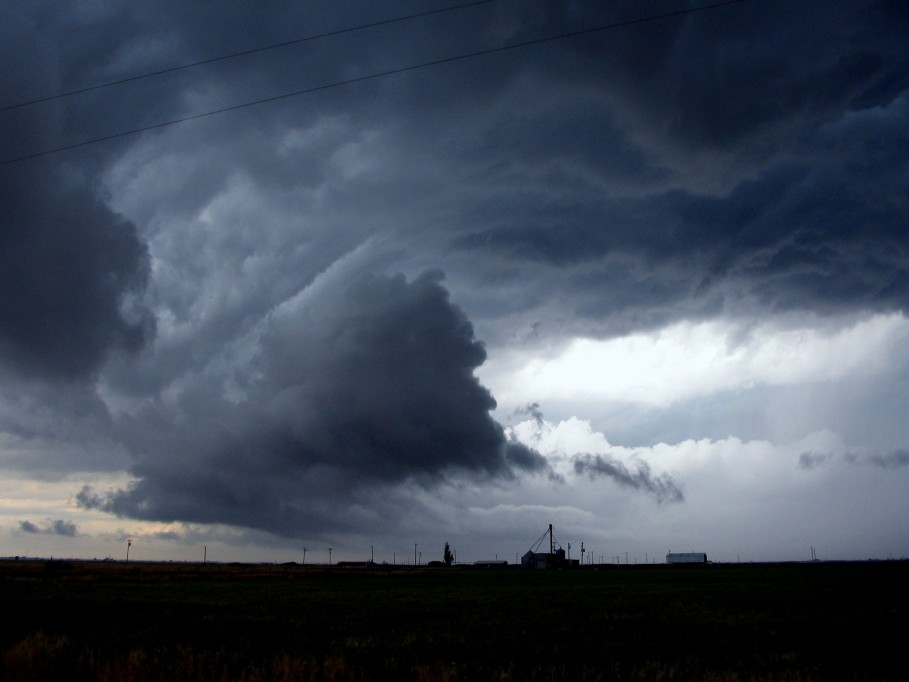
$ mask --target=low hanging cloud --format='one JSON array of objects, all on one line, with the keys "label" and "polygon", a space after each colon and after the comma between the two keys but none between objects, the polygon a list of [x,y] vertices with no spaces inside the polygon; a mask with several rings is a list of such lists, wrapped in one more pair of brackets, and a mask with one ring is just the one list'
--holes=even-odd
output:
[{"label": "low hanging cloud", "polygon": [[879,452],[873,452],[846,449],[838,455],[831,452],[823,452],[807,451],[800,454],[798,459],[799,467],[805,470],[812,470],[832,462],[838,459],[850,465],[869,465],[884,469],[898,469],[904,467],[909,467],[909,451],[901,449]]},{"label": "low hanging cloud", "polygon": [[60,519],[55,520],[48,520],[41,525],[28,520],[21,521],[19,525],[19,530],[25,533],[54,535],[66,537],[75,537],[78,533],[78,526],[73,522]]},{"label": "low hanging cloud", "polygon": [[542,472],[547,460],[527,446],[507,439],[503,428],[489,415],[496,402],[473,374],[487,356],[464,313],[451,303],[440,272],[427,272],[409,282],[402,276],[363,276],[341,293],[305,292],[274,312],[258,336],[255,357],[227,393],[216,381],[195,383],[173,402],[159,404],[123,421],[136,461],[132,487],[105,493],[86,488],[77,496],[81,505],[135,518],[233,524],[295,536],[311,526],[340,529],[407,511],[398,508],[396,486],[429,487],[452,478],[508,479],[520,471]]},{"label": "low hanging cloud", "polygon": [[669,474],[653,475],[648,464],[642,460],[636,461],[636,471],[632,470],[622,462],[599,455],[583,454],[572,458],[575,473],[579,475],[587,475],[591,480],[601,477],[607,477],[622,486],[633,488],[653,495],[660,504],[664,501],[675,502],[681,502],[685,499],[682,491]]},{"label": "low hanging cloud", "polygon": [[[509,436],[516,442],[532,443],[535,449],[552,458],[554,462],[568,463],[575,476],[586,476],[592,480],[605,477],[612,480],[621,486],[654,496],[658,502],[681,502],[685,499],[681,488],[670,474],[653,475],[649,463],[626,448],[611,445],[602,433],[594,432],[588,422],[574,418],[555,424],[546,420],[538,403],[534,402],[514,411],[516,415],[528,415],[532,417],[509,428]],[[549,479],[564,483],[566,470],[560,473],[554,470],[550,472]]]},{"label": "low hanging cloud", "polygon": [[909,466],[909,451],[903,450],[896,450],[887,453],[871,455],[870,459],[871,463],[882,468],[893,469]]}]

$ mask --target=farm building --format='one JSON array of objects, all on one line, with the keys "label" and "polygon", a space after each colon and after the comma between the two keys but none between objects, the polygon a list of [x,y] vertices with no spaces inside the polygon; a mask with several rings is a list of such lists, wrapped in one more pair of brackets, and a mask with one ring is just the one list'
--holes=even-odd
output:
[{"label": "farm building", "polygon": [[[558,568],[566,567],[579,564],[577,560],[567,560],[565,550],[560,547],[556,548],[556,543],[553,538],[551,523],[547,530],[534,546],[533,546],[521,557],[521,564],[523,568],[533,568],[537,569]],[[548,534],[549,542],[548,552],[541,552],[537,551]]]},{"label": "farm building", "polygon": [[522,556],[521,561],[522,568],[554,568],[567,565],[565,553],[563,549],[559,548],[550,553],[529,551]]},{"label": "farm building", "polygon": [[707,564],[707,555],[704,553],[670,553],[666,555],[666,563],[671,565],[680,564]]}]

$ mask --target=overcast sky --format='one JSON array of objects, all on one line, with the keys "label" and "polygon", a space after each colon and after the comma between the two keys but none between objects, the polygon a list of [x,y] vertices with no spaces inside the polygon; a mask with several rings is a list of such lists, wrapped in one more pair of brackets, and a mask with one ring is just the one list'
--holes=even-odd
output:
[{"label": "overcast sky", "polygon": [[[115,557],[161,559],[278,560],[320,562],[345,558],[427,562],[449,541],[461,560],[516,559],[553,523],[559,544],[596,561],[662,562],[668,551],[699,551],[718,561],[798,560],[909,557],[909,50],[909,10],[903,1],[744,1],[706,9],[693,0],[593,1],[497,0],[394,22],[388,20],[452,6],[457,0],[294,2],[51,2],[11,0],[0,8],[0,555]],[[333,35],[34,103],[59,94],[328,32]],[[263,100],[269,101],[128,135],[122,133]]]}]

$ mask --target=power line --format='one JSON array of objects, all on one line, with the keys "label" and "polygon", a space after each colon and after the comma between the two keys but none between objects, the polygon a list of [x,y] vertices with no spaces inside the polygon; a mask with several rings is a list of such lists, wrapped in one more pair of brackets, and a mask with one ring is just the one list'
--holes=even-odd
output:
[{"label": "power line", "polygon": [[726,0],[721,2],[643,17],[576,31],[519,42],[452,56],[374,73],[251,101],[115,133],[0,161],[0,165],[10,164],[53,154],[175,125],[194,120],[264,104],[394,75],[520,48],[582,36],[613,29],[646,23],[650,22],[743,3],[748,0]]},{"label": "power line", "polygon": [[269,51],[320,39],[337,36],[358,31],[467,8],[490,3],[497,0],[477,0],[475,1],[397,17],[312,35],[201,60],[194,62],[145,73],[64,92],[36,99],[0,107],[0,112],[16,109],[131,82],[175,72],[230,59]]}]

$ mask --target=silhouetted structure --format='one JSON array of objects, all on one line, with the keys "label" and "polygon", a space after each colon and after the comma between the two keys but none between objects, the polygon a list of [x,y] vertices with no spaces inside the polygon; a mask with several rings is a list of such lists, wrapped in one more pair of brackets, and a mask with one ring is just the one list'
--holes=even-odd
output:
[{"label": "silhouetted structure", "polygon": [[[578,560],[567,560],[565,550],[558,546],[553,537],[553,533],[552,524],[549,524],[547,531],[541,537],[521,558],[521,564],[523,568],[545,569],[554,568],[561,568],[578,565]],[[548,535],[549,542],[548,552],[541,552],[537,551]]]},{"label": "silhouetted structure", "polygon": [[666,556],[666,563],[672,565],[687,564],[685,565],[698,564],[707,564],[707,555],[704,553],[668,553]]}]

